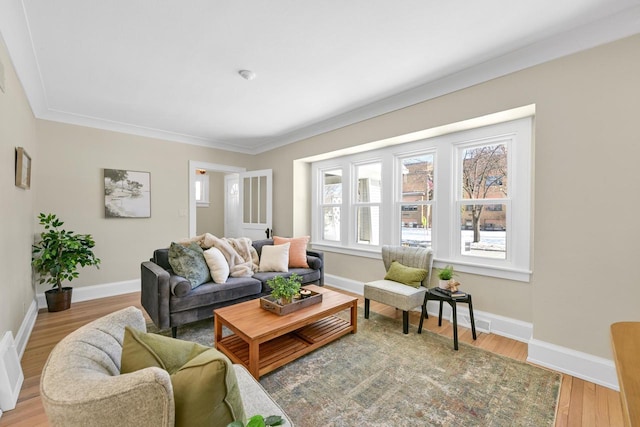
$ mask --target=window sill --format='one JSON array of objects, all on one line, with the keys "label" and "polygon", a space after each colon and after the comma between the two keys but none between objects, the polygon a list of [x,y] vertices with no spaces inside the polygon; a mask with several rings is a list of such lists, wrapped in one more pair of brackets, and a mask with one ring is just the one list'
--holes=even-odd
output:
[{"label": "window sill", "polygon": [[210,207],[210,202],[196,202],[196,207],[201,208],[199,207],[206,208]]},{"label": "window sill", "polygon": [[[532,271],[521,269],[503,267],[489,266],[476,263],[468,263],[434,258],[434,268],[443,268],[447,265],[452,265],[455,271],[485,276],[505,279],[530,283]],[[376,259],[381,259],[381,252],[379,247],[368,249],[356,248],[316,243],[312,243],[311,248],[327,252]]]},{"label": "window sill", "polygon": [[468,263],[457,261],[445,260],[434,258],[434,268],[443,268],[447,265],[452,265],[455,271],[485,276],[505,279],[523,282],[530,282],[532,271],[528,270],[507,267],[491,266],[475,263]]}]

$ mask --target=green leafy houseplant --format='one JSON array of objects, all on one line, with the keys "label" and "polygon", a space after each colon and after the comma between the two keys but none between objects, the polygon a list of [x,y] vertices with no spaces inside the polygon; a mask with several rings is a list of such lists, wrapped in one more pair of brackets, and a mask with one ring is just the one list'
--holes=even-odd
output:
[{"label": "green leafy houseplant", "polygon": [[[283,421],[282,417],[273,415],[266,418],[260,415],[255,415],[248,420],[246,427],[261,427],[279,426],[283,424],[284,419]],[[245,425],[240,421],[235,421],[227,425],[227,427],[245,427]]]},{"label": "green leafy houseplant", "polygon": [[[62,281],[70,281],[79,276],[78,267],[93,266],[99,267],[100,259],[96,257],[91,249],[96,245],[91,235],[87,234],[77,234],[72,231],[68,231],[61,228],[64,223],[54,214],[46,214],[40,213],[38,217],[40,225],[44,226],[45,231],[40,234],[40,240],[32,246],[32,263],[40,284],[45,283],[52,285],[52,289],[45,293],[49,305],[49,295],[54,294],[62,294],[67,288],[63,288]],[[67,297],[70,304],[70,290]],[[50,311],[60,311],[52,310],[50,305]]]},{"label": "green leafy houseplant", "polygon": [[453,278],[454,274],[454,270],[453,266],[449,265],[447,265],[447,266],[439,271],[438,276],[440,280],[450,280]]},{"label": "green leafy houseplant", "polygon": [[267,283],[272,290],[271,295],[275,300],[279,300],[282,305],[289,304],[292,300],[293,296],[299,293],[301,286],[301,277],[294,273],[290,277],[277,276],[268,280]]}]

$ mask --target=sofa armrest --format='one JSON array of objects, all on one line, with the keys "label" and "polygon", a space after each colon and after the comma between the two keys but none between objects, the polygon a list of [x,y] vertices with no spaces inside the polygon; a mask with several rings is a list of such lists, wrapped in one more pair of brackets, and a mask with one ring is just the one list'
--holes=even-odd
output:
[{"label": "sofa armrest", "polygon": [[246,416],[249,418],[255,415],[261,415],[265,417],[272,415],[277,415],[282,417],[285,422],[283,424],[284,427],[292,427],[295,425],[284,411],[273,399],[257,380],[254,379],[244,366],[237,364],[233,364],[240,392],[242,398]]},{"label": "sofa armrest", "polygon": [[170,274],[165,269],[150,261],[146,261],[141,264],[141,303],[156,326],[160,329],[165,329],[170,327],[170,312],[169,303],[171,295]]},{"label": "sofa armrest", "polygon": [[83,374],[82,380],[70,374],[66,380],[74,382],[72,387],[59,382],[65,379],[53,373],[54,382],[48,383],[52,374],[46,371],[53,369],[49,364],[42,373],[41,396],[51,426],[100,426],[129,425],[154,427],[155,426],[175,426],[175,406],[171,381],[168,372],[156,367],[147,368],[128,374],[110,377],[101,375]]},{"label": "sofa armrest", "polygon": [[[320,276],[319,285],[322,286],[324,285],[324,254],[322,251],[310,250],[308,248],[306,252],[308,257],[309,256],[314,257],[320,259],[320,266],[319,270],[320,272]],[[311,266],[311,262],[309,265]]]}]

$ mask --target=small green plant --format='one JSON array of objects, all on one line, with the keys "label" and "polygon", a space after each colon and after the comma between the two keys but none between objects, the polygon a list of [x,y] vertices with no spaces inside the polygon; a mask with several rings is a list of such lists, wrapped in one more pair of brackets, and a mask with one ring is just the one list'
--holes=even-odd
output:
[{"label": "small green plant", "polygon": [[449,265],[447,265],[447,266],[439,271],[438,276],[440,280],[450,280],[453,278],[454,274],[454,270],[453,266]]},{"label": "small green plant", "polygon": [[39,235],[41,240],[32,246],[32,264],[39,278],[39,283],[51,284],[53,289],[57,287],[58,291],[62,291],[62,281],[66,280],[70,281],[78,277],[78,266],[95,266],[99,268],[100,259],[96,257],[91,249],[96,245],[90,234],[76,234],[72,231],[67,231],[60,228],[64,223],[54,214],[47,214],[39,213],[39,223],[47,230]]},{"label": "small green plant", "polygon": [[299,293],[301,285],[301,277],[294,273],[290,277],[277,276],[268,280],[267,283],[272,290],[271,295],[275,300],[280,300],[283,305],[291,302],[293,296]]},{"label": "small green plant", "polygon": [[227,425],[227,427],[263,427],[278,426],[282,425],[284,421],[282,417],[273,415],[266,418],[260,415],[255,415],[249,419],[246,425],[241,421],[235,421]]}]

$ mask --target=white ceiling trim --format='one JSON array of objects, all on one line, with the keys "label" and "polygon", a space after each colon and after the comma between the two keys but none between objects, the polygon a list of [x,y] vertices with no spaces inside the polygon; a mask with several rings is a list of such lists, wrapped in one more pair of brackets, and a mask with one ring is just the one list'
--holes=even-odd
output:
[{"label": "white ceiling trim", "polygon": [[233,142],[214,140],[91,117],[74,114],[49,108],[39,70],[22,1],[7,1],[0,18],[0,28],[5,30],[0,34],[7,45],[18,46],[10,51],[11,58],[19,76],[36,118],[172,141],[249,154],[257,154],[412,105],[558,58],[638,33],[640,26],[640,5],[587,25],[573,29],[498,58],[477,65],[417,87],[297,130],[276,138],[266,138],[258,148],[250,148],[255,141]]},{"label": "white ceiling trim", "polygon": [[546,62],[636,34],[640,29],[640,7],[636,7],[600,21],[568,31],[558,36],[552,37],[511,53],[403,92],[293,132],[265,143],[255,153],[265,152],[288,144],[378,116],[416,104]]}]

